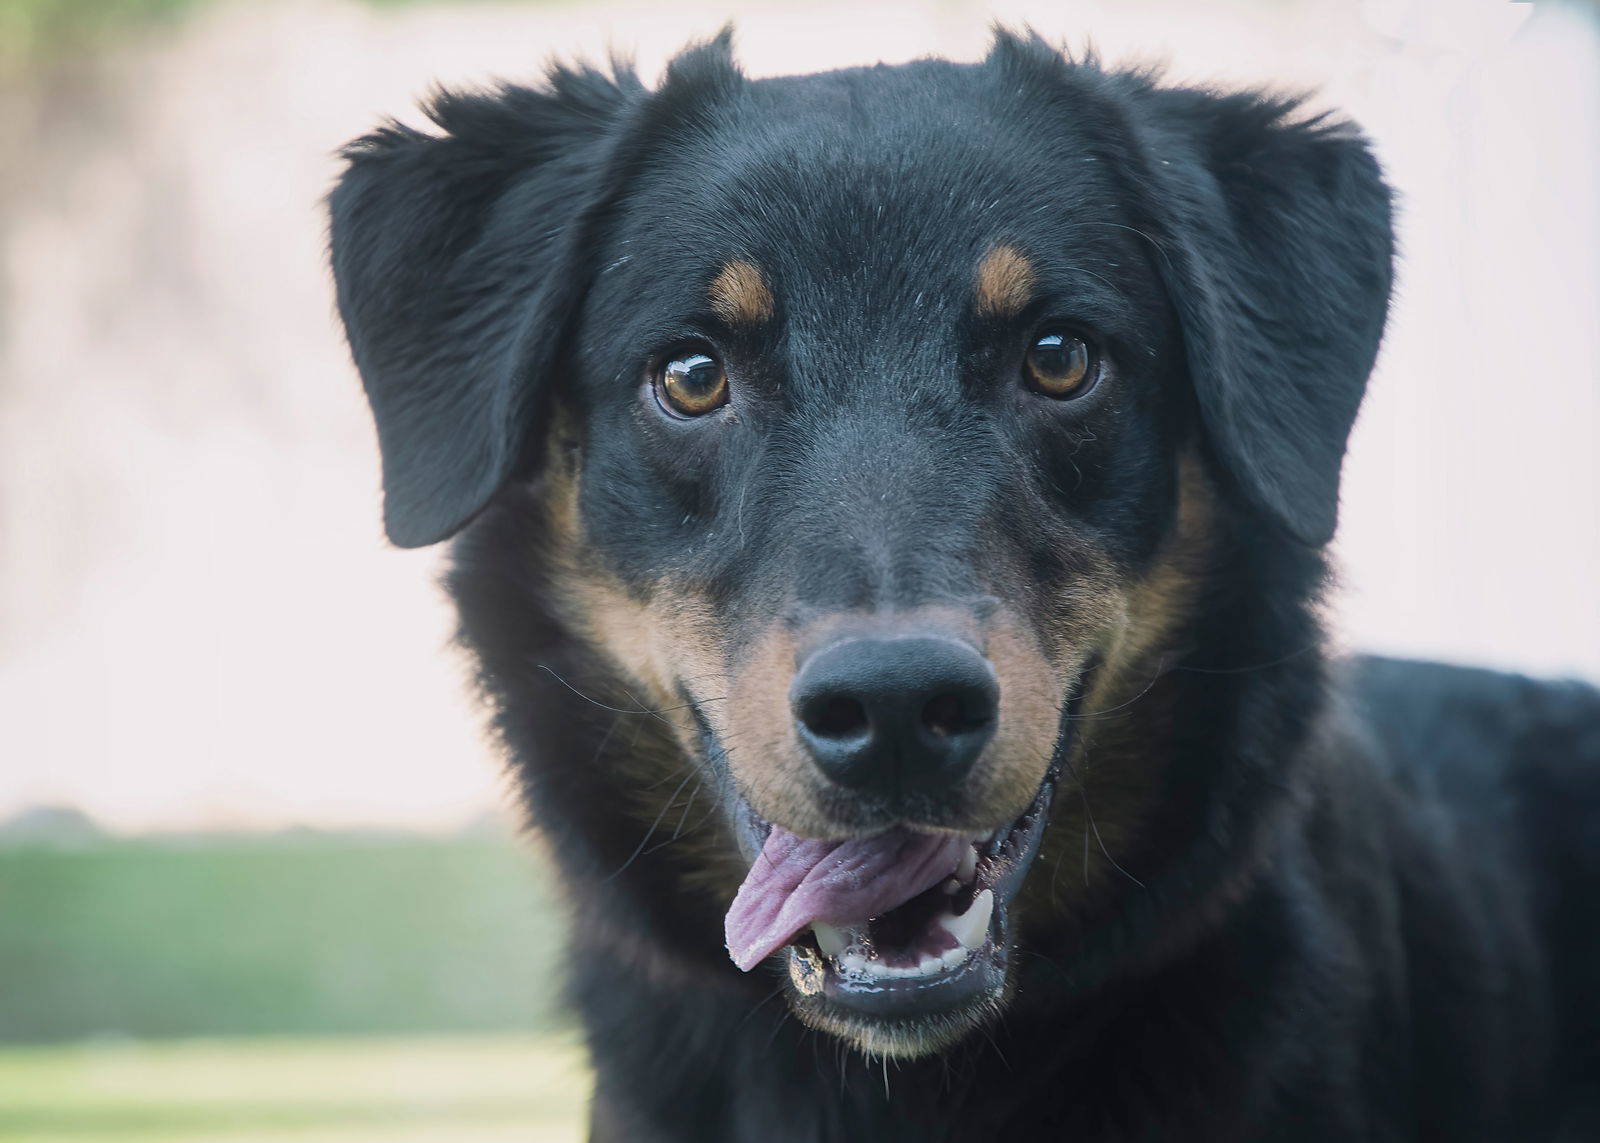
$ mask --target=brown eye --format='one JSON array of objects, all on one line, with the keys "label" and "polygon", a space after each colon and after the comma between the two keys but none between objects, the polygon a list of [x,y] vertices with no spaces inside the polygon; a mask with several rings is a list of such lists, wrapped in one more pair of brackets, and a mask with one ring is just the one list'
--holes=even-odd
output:
[{"label": "brown eye", "polygon": [[1099,363],[1093,351],[1082,339],[1062,334],[1050,334],[1039,338],[1028,350],[1024,363],[1025,379],[1030,388],[1046,396],[1057,399],[1066,399],[1082,396],[1092,389],[1099,373]]},{"label": "brown eye", "polygon": [[704,353],[689,353],[669,360],[660,370],[656,383],[657,394],[669,411],[684,417],[698,417],[714,411],[728,401],[728,385],[725,371],[718,361]]}]

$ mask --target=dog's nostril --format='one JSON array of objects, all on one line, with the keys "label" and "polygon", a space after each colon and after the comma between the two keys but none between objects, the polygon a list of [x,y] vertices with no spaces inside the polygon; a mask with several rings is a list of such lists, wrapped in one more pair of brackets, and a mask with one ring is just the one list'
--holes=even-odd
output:
[{"label": "dog's nostril", "polygon": [[984,702],[981,709],[972,700],[971,696],[955,693],[944,693],[936,696],[925,704],[921,712],[922,724],[935,737],[950,738],[985,728],[992,720],[989,705]]},{"label": "dog's nostril", "polygon": [[871,726],[865,709],[861,701],[845,696],[834,696],[807,703],[800,715],[807,729],[819,737],[834,739],[856,738],[866,734]]}]

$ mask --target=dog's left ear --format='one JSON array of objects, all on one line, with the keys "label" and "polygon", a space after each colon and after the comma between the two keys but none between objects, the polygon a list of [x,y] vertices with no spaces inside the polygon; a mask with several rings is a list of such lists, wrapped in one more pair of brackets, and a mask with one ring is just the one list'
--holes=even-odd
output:
[{"label": "dog's left ear", "polygon": [[738,80],[728,31],[675,57],[654,95],[622,64],[610,76],[591,68],[555,67],[542,88],[510,87],[488,94],[441,94],[427,109],[440,133],[424,133],[393,124],[345,148],[347,166],[329,199],[331,256],[340,313],[376,422],[383,467],[384,521],[391,541],[404,548],[433,544],[458,531],[535,457],[537,420],[547,400],[567,331],[589,281],[595,233],[639,161],[632,143],[660,134],[663,125],[707,92],[724,90]]},{"label": "dog's left ear", "polygon": [[1319,547],[1332,538],[1337,522],[1339,476],[1346,443],[1381,339],[1391,287],[1393,246],[1390,195],[1366,142],[1349,124],[1324,118],[1295,120],[1296,103],[1249,94],[1221,95],[1139,84],[1132,96],[1136,132],[1144,137],[1139,175],[1146,220],[1160,249],[1153,256],[1179,314],[1191,377],[1210,448],[1223,480],[1270,522],[1301,543]]},{"label": "dog's left ear", "polygon": [[600,200],[609,141],[638,87],[589,70],[556,70],[547,89],[509,88],[495,95],[442,93],[426,109],[441,133],[427,134],[393,124],[345,148],[347,167],[330,197],[331,255],[340,313],[376,422],[383,467],[385,525],[391,541],[402,547],[420,547],[448,537],[474,515],[506,481],[522,450],[572,303],[585,214]]}]

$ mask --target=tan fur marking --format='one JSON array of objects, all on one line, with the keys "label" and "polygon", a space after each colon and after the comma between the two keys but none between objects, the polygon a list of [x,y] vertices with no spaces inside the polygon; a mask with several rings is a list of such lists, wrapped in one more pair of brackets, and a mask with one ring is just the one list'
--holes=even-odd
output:
[{"label": "tan fur marking", "polygon": [[733,326],[758,324],[771,318],[775,307],[774,298],[759,269],[749,261],[735,260],[726,264],[711,284],[708,294],[713,311],[724,321]]},{"label": "tan fur marking", "polygon": [[992,248],[984,257],[978,267],[976,295],[977,310],[982,317],[1007,318],[1018,314],[1031,300],[1036,282],[1036,273],[1028,257],[1014,246],[1000,245]]}]

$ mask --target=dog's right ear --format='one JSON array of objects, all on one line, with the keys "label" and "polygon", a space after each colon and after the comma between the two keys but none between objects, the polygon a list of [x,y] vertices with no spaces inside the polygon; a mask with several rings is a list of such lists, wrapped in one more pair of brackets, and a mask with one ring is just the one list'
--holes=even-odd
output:
[{"label": "dog's right ear", "polygon": [[613,77],[588,68],[554,70],[546,89],[509,88],[487,95],[441,94],[426,109],[442,134],[427,134],[394,124],[358,140],[343,151],[348,165],[330,197],[332,262],[339,310],[375,418],[382,456],[386,530],[395,545],[415,548],[445,539],[466,524],[512,476],[524,453],[547,379],[584,284],[583,255],[592,218],[606,201],[614,154],[631,110],[646,93],[633,74],[619,67]]}]

